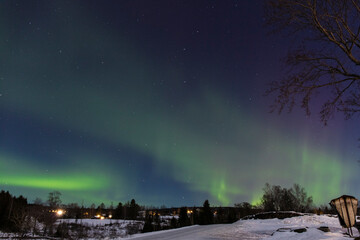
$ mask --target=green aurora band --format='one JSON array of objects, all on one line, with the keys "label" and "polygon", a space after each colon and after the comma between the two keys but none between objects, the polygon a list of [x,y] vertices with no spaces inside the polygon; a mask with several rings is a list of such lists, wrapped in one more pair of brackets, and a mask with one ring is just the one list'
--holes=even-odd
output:
[{"label": "green aurora band", "polygon": [[[28,164],[29,160],[25,162],[21,159],[9,156],[0,152],[0,165],[1,169],[0,184],[15,186],[38,188],[41,188],[49,190],[55,189],[62,190],[89,190],[100,189],[108,185],[106,178],[102,177],[98,179],[91,177],[94,173],[89,172],[80,174],[73,172],[56,173],[51,175],[41,172]],[[98,171],[95,175],[99,175]]]},{"label": "green aurora band", "polygon": [[[159,174],[174,178],[177,181],[185,183],[193,191],[199,191],[209,193],[213,202],[224,205],[228,205],[235,202],[239,197],[248,196],[250,191],[257,190],[251,193],[253,203],[258,202],[261,188],[265,182],[269,182],[288,186],[293,183],[299,183],[306,188],[313,197],[316,203],[322,203],[331,197],[338,195],[341,191],[342,184],[346,181],[344,171],[349,178],[355,173],[338,161],[336,155],[310,149],[305,145],[301,151],[300,144],[296,141],[284,141],[279,133],[258,125],[256,121],[241,114],[239,109],[230,109],[220,97],[211,92],[205,92],[199,102],[189,100],[189,105],[185,105],[180,112],[185,118],[177,115],[169,116],[152,108],[153,114],[147,113],[146,107],[136,109],[134,104],[130,110],[123,105],[127,97],[125,93],[117,95],[102,95],[93,90],[89,89],[75,100],[73,94],[81,90],[75,83],[62,88],[62,94],[73,97],[61,99],[63,107],[54,108],[40,97],[32,96],[47,96],[48,89],[39,86],[23,89],[18,81],[16,84],[7,84],[6,89],[17,92],[27,101],[19,101],[19,97],[4,96],[8,103],[1,107],[15,109],[21,112],[28,112],[41,120],[53,115],[52,122],[66,129],[76,129],[81,132],[86,132],[98,138],[118,144],[125,145],[154,159]],[[52,187],[62,189],[97,187],[104,187],[107,185],[92,184],[96,180],[72,175],[68,178],[63,176],[50,178],[47,184],[40,181],[45,178],[37,176],[35,171],[34,181],[27,181],[31,178],[20,178],[8,176],[8,184],[35,188]],[[221,139],[222,135],[216,128],[209,132],[192,129],[197,123],[206,121],[203,116],[220,122],[221,116],[228,116],[222,131],[226,131],[226,139]],[[82,109],[86,102],[88,106],[85,112],[75,110],[70,112],[67,106],[71,104],[77,109]],[[271,137],[271,141],[261,140],[264,131]],[[249,151],[250,145],[256,145],[260,148],[255,151]],[[128,117],[133,110],[137,113],[137,117]],[[74,187],[68,182],[77,182]],[[119,196],[127,193],[121,192]],[[113,179],[118,178],[114,174]]]},{"label": "green aurora band", "polygon": [[[0,186],[9,187],[18,187],[34,189],[39,189],[39,196],[44,195],[51,191],[58,190],[73,197],[79,201],[83,201],[85,195],[88,203],[93,202],[99,203],[99,201],[108,202],[110,201],[105,198],[95,194],[101,190],[110,187],[109,178],[106,172],[102,172],[95,168],[89,168],[83,173],[84,167],[77,166],[74,168],[76,169],[58,166],[55,170],[53,165],[39,167],[30,163],[35,161],[29,159],[25,159],[19,156],[10,155],[0,151]],[[69,203],[71,198],[65,196],[65,201],[66,199]],[[121,183],[121,176],[116,179]],[[49,170],[43,171],[42,169],[49,167]],[[85,192],[91,192],[90,196]],[[77,193],[74,197],[73,193]]]}]

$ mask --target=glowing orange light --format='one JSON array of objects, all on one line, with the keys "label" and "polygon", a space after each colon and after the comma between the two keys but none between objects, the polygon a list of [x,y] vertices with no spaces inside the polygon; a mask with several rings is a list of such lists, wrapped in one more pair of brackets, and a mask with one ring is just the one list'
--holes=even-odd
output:
[{"label": "glowing orange light", "polygon": [[58,216],[62,216],[64,213],[64,211],[60,209],[58,209],[57,211],[56,209],[56,213]]}]

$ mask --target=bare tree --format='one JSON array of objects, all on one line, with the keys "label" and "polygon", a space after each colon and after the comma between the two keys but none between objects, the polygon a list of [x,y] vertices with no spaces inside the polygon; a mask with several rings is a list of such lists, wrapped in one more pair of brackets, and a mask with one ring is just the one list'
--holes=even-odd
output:
[{"label": "bare tree", "polygon": [[43,205],[43,202],[41,198],[37,197],[36,198],[33,203],[33,204],[38,205]]},{"label": "bare tree", "polygon": [[[28,206],[28,209],[29,219],[32,220],[28,223],[31,223],[32,232],[33,236],[40,233],[40,229],[38,229],[38,224],[43,217],[44,213],[44,212],[49,211],[43,207],[41,204],[34,204],[30,206]],[[38,200],[37,202],[39,202]]]},{"label": "bare tree", "polygon": [[48,211],[46,211],[42,216],[41,221],[44,225],[43,234],[46,235],[53,235],[53,228],[55,223],[57,219],[57,218],[54,212]]},{"label": "bare tree", "polygon": [[360,113],[360,25],[360,0],[265,0],[267,24],[275,34],[281,32],[293,37],[296,47],[290,50],[285,62],[289,70],[284,79],[272,83],[267,93],[276,95],[272,111],[277,110],[281,113],[286,107],[290,112],[297,103],[306,110],[306,114],[310,114],[310,101],[314,95],[321,93],[322,107],[320,111],[321,120],[325,125],[335,112],[343,112],[347,118],[351,118],[354,114]]},{"label": "bare tree", "polygon": [[61,199],[61,193],[58,191],[53,191],[48,194],[48,199],[47,201],[50,207],[52,208],[56,208],[60,206],[62,202]]},{"label": "bare tree", "polygon": [[21,206],[17,208],[12,212],[10,220],[13,223],[16,230],[19,235],[20,238],[22,238],[30,231],[31,227],[30,228],[31,223],[31,219],[28,214],[28,210],[27,207],[23,206]]}]

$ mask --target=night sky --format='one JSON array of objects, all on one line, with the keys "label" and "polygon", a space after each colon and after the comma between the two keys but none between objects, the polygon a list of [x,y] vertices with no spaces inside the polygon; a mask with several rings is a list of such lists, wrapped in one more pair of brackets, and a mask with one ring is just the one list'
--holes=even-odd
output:
[{"label": "night sky", "polygon": [[298,182],[312,195],[316,204],[326,204],[333,198],[343,194],[359,196],[358,182],[360,129],[356,120],[344,121],[342,115],[336,115],[325,128],[317,115],[320,99],[314,99],[310,118],[298,107],[288,114],[268,113],[274,96],[263,96],[270,82],[284,77],[286,72],[282,61],[292,43],[285,36],[269,35],[264,23],[262,1],[208,0],[184,0],[58,1],[2,0],[0,7],[0,188],[16,195],[24,195],[31,202],[38,196],[45,201],[49,192],[56,190],[61,191],[63,203],[106,204],[135,200],[142,205],[168,206],[201,205],[208,198],[211,205],[229,206],[244,201],[255,203],[259,202],[265,182],[288,187]]}]

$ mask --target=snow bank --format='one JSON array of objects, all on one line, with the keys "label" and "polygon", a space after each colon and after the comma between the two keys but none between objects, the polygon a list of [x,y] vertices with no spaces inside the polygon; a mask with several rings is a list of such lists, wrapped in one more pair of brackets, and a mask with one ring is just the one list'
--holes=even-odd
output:
[{"label": "snow bank", "polygon": [[[344,235],[346,233],[346,229],[342,228],[339,224],[338,218],[336,217],[324,215],[319,216],[317,215],[307,215],[303,216],[283,219],[253,220],[238,221],[234,225],[238,228],[246,230],[248,232],[256,234],[265,234],[264,238],[269,239],[292,239],[296,240],[305,239],[349,239],[348,236]],[[331,232],[324,232],[318,229],[318,228],[322,227],[328,227]],[[293,232],[298,229],[305,229],[306,231],[301,233]],[[356,229],[353,229],[354,234],[358,234]]]}]

